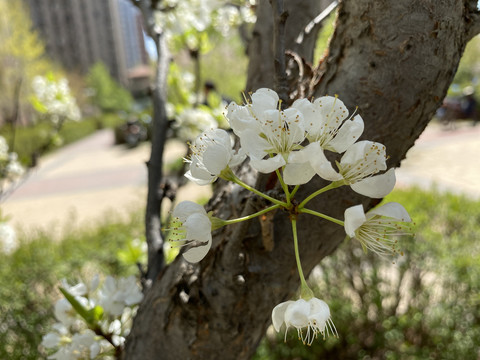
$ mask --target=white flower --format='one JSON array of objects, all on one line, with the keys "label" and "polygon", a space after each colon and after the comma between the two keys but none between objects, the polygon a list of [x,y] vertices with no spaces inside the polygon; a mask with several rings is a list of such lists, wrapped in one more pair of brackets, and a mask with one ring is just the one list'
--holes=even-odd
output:
[{"label": "white flower", "polygon": [[307,133],[307,137],[310,143],[318,142],[321,148],[335,152],[342,153],[358,139],[362,133],[364,128],[363,119],[358,115],[352,119],[347,119],[349,113],[343,102],[336,97],[326,96],[317,99],[312,103],[307,99],[300,99],[295,101],[292,106],[302,112]]},{"label": "white flower", "polygon": [[7,223],[4,222],[0,222],[0,250],[7,254],[9,254],[13,252],[16,248],[18,244],[17,241],[16,233],[13,227]]},{"label": "white flower", "polygon": [[237,165],[241,163],[245,157],[243,154],[235,154],[232,146],[230,137],[226,131],[221,129],[214,129],[203,132],[190,147],[192,152],[189,170],[184,174],[187,178],[200,185],[206,185],[215,181],[223,170]]},{"label": "white flower", "polygon": [[309,300],[300,299],[296,301],[288,301],[281,303],[274,308],[272,312],[272,324],[278,333],[284,323],[286,326],[285,339],[289,326],[296,327],[299,338],[305,344],[311,345],[314,339],[320,334],[324,337],[331,335],[338,336],[337,331],[330,316],[330,311],[328,306],[324,301],[317,298],[312,298]]},{"label": "white flower", "polygon": [[397,240],[398,236],[407,235],[412,235],[411,220],[409,215],[402,205],[394,202],[390,202],[372,210],[365,214],[364,210],[362,205],[357,205],[346,209],[344,226],[347,235],[360,241],[364,250],[368,249],[380,255],[394,255],[398,254],[397,245]]},{"label": "white flower", "polygon": [[179,246],[194,245],[183,253],[183,257],[188,261],[192,263],[198,262],[206,256],[211,246],[212,239],[211,230],[212,224],[204,208],[200,205],[190,201],[183,201],[176,206],[172,214],[172,236],[170,241],[179,242]]},{"label": "white flower", "polygon": [[270,89],[262,88],[251,95],[251,103],[244,106],[239,106],[232,102],[228,107],[227,117],[234,132],[240,138],[242,149],[250,158],[250,166],[263,173],[269,173],[285,165],[291,151],[298,149],[305,138],[305,131],[302,112],[294,108],[279,110],[279,99],[277,93]]},{"label": "white flower", "polygon": [[212,114],[207,111],[203,110],[199,108],[190,108],[185,110],[178,115],[175,120],[174,127],[176,131],[177,136],[182,140],[186,141],[190,141],[194,139],[200,131],[202,132],[208,129],[217,128],[218,124]]},{"label": "white flower", "polygon": [[76,316],[76,312],[68,300],[64,298],[58,300],[55,304],[54,308],[54,312],[56,319],[65,326],[68,327],[74,324],[77,320]]},{"label": "white flower", "polygon": [[143,298],[143,295],[138,285],[134,276],[132,276],[125,278],[121,278],[117,280],[110,276],[107,276],[99,296],[99,302],[105,312],[109,313],[115,316],[121,316],[126,306],[130,306],[135,305],[141,302]]},{"label": "white flower", "polygon": [[[385,196],[393,190],[395,183],[395,174],[393,168],[380,175],[374,175],[387,169],[386,160],[385,146],[379,143],[368,141],[360,141],[350,146],[346,151],[337,165],[339,170],[335,171],[330,163],[321,151],[311,158],[310,163],[317,174],[326,180],[335,181],[343,181],[344,184],[350,185],[353,190],[358,193],[373,198],[381,198]],[[309,155],[313,155],[312,151]]]},{"label": "white flower", "polygon": [[54,354],[48,357],[49,359],[64,360],[68,360],[93,359],[97,357],[101,350],[100,343],[96,339],[95,333],[91,330],[86,330],[82,333],[74,334],[71,339],[71,343],[62,345],[58,351]]}]

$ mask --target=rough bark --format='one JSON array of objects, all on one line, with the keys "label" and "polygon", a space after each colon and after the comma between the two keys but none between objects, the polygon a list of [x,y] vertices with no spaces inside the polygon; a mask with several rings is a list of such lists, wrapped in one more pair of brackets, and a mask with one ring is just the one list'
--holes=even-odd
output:
[{"label": "rough bark", "polygon": [[[424,128],[443,97],[453,76],[466,43],[477,25],[472,22],[476,5],[473,1],[357,0],[340,3],[338,24],[330,45],[329,55],[324,60],[323,76],[317,91],[318,95],[338,93],[351,110],[356,104],[366,123],[365,138],[386,143],[391,166],[397,166]],[[162,271],[141,305],[126,345],[125,359],[249,359],[270,322],[271,309],[278,303],[294,296],[299,283],[294,257],[290,224],[286,214],[280,211],[274,217],[274,248],[269,252],[263,245],[259,219],[215,231],[212,249],[204,260],[196,265],[188,265],[181,256]],[[300,251],[304,270],[307,274],[324,257],[332,253],[345,237],[343,228],[303,214],[298,220]],[[215,196],[208,206],[221,218],[238,217],[242,211],[249,212],[262,207],[262,200],[248,201],[244,192],[228,184],[221,183],[216,186]],[[372,205],[370,201],[355,194],[347,188],[341,188],[326,193],[311,204],[313,209],[341,219],[346,207],[362,202],[367,206]],[[251,53],[252,67],[260,68],[259,62],[270,63],[271,58],[259,51]],[[250,74],[250,89],[269,85],[261,74]],[[237,171],[245,181],[253,183],[257,177],[246,166]],[[296,197],[300,199],[322,185],[317,181],[302,190]],[[273,72],[273,61],[269,68]]]}]

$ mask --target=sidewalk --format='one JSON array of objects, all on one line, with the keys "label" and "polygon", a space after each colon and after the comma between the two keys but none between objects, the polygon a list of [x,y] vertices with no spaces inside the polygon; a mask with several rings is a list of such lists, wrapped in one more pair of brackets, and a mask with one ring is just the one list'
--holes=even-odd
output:
[{"label": "sidewalk", "polygon": [[396,169],[397,183],[397,188],[415,185],[425,189],[436,188],[441,191],[467,195],[470,199],[480,199],[480,125],[473,127],[470,122],[456,122],[454,129],[438,123],[432,122],[416,142],[414,147],[410,149],[400,168]]},{"label": "sidewalk", "polygon": [[[114,146],[114,136],[112,130],[102,130],[87,138],[67,146],[43,158],[37,168],[33,169],[23,183],[5,200],[0,204],[3,214],[10,217],[9,223],[18,229],[29,232],[35,229],[54,230],[59,236],[66,226],[71,229],[77,226],[90,225],[102,220],[107,213],[121,217],[125,216],[133,209],[144,209],[146,199],[147,175],[146,162],[150,155],[149,143],[144,143],[132,150],[120,145]],[[169,140],[165,157],[166,164],[184,156],[185,146],[179,142]],[[180,200],[198,192],[209,197],[208,189],[197,189],[193,183],[183,189],[179,196]]]}]

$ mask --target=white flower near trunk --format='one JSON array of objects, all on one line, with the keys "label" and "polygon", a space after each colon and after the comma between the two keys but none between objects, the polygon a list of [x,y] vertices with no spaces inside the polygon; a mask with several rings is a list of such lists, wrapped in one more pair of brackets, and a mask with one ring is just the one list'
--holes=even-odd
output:
[{"label": "white flower near trunk", "polygon": [[320,333],[324,339],[331,334],[338,337],[337,331],[331,319],[329,307],[324,301],[317,298],[312,298],[308,300],[300,299],[296,301],[287,301],[279,304],[272,310],[272,324],[278,333],[284,323],[286,327],[285,338],[289,327],[293,327],[297,329],[299,339],[305,344],[310,345]]},{"label": "white flower near trunk", "polygon": [[400,253],[397,248],[398,237],[403,236],[413,235],[410,216],[403,206],[395,202],[391,202],[369,211],[366,215],[362,205],[357,205],[346,209],[344,225],[346,234],[350,237],[358,240],[361,244],[364,250],[368,249],[382,256],[389,255],[396,255]]},{"label": "white flower near trunk", "polygon": [[299,149],[305,138],[305,130],[302,113],[298,109],[292,108],[280,110],[279,97],[274,90],[262,88],[251,95],[251,103],[243,106],[232,103],[228,106],[227,118],[233,130],[240,140],[243,151],[250,157],[250,163],[253,168],[263,173],[269,173],[285,165],[291,151]]},{"label": "white flower near trunk", "polygon": [[360,115],[356,115],[353,119],[348,118],[349,113],[343,102],[336,97],[328,96],[324,96],[317,99],[312,103],[307,99],[299,99],[294,102],[292,106],[302,112],[308,139],[311,143],[318,142],[321,148],[327,150],[339,153],[343,153],[350,146],[357,141],[364,129],[364,125],[363,120]]},{"label": "white flower near trunk", "polygon": [[106,312],[115,316],[120,316],[126,307],[138,304],[142,301],[143,297],[141,290],[137,284],[136,277],[132,276],[125,278],[116,279],[108,275],[99,293],[99,303]]},{"label": "white flower near trunk", "polygon": [[183,253],[183,257],[189,262],[194,263],[198,262],[204,258],[210,249],[212,241],[211,228],[212,230],[212,223],[205,210],[201,205],[190,201],[183,201],[176,206],[172,214],[172,231],[170,241],[179,243],[177,246],[185,246],[190,245],[192,246]]},{"label": "white flower near trunk", "polygon": [[230,136],[225,130],[219,129],[212,129],[206,131],[197,137],[193,144],[190,147],[192,153],[190,160],[186,160],[190,163],[189,170],[184,174],[188,179],[200,185],[206,185],[215,181],[221,174],[223,170],[239,165],[244,160],[245,155],[235,152],[232,147],[232,142]]},{"label": "white flower near trunk", "polygon": [[313,158],[314,149],[311,149],[309,153],[305,152],[304,156],[312,155],[310,163],[315,172],[321,177],[327,180],[334,181],[341,181],[345,184],[350,186],[355,192],[373,198],[381,198],[390,193],[393,189],[396,182],[394,168],[390,169],[384,173],[378,174],[380,172],[386,170],[386,155],[385,146],[379,143],[370,141],[360,141],[350,146],[343,155],[339,163],[337,162],[338,171],[334,170],[332,165],[320,150]]}]

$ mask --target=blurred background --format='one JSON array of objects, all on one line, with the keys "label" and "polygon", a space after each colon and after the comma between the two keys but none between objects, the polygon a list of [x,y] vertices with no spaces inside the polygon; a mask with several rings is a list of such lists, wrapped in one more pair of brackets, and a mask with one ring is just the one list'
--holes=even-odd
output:
[{"label": "blurred background", "polygon": [[[121,275],[138,274],[137,263],[145,263],[143,216],[145,206],[152,107],[150,97],[157,56],[154,42],[145,34],[141,12],[128,0],[26,0],[0,0],[0,200],[0,359],[46,359],[40,340],[54,320],[52,305],[59,296],[57,288],[60,279],[81,280],[97,272]],[[277,335],[269,329],[254,358],[263,359],[480,359],[480,142],[480,38],[476,37],[468,44],[453,83],[437,114],[397,171],[397,187],[387,200],[402,202],[416,223],[417,235],[403,244],[405,255],[396,265],[366,254],[349,242],[315,269],[310,278],[319,295],[329,303],[341,338],[315,342],[311,347],[304,347],[293,332]],[[171,202],[189,199],[205,204],[212,189],[183,181],[183,159],[187,154],[187,144],[206,128],[227,126],[222,112],[229,101],[241,102],[247,67],[244,36],[255,20],[255,1],[249,1],[244,8],[236,5],[207,14],[199,12],[188,25],[178,19],[163,19],[170,27],[168,42],[172,57],[168,74],[168,112],[170,123],[164,163],[167,181],[178,190]],[[326,19],[317,41],[316,62],[323,56],[334,25],[334,13]],[[164,213],[168,213],[171,204],[167,200]],[[169,251],[170,261],[176,253]]]}]

